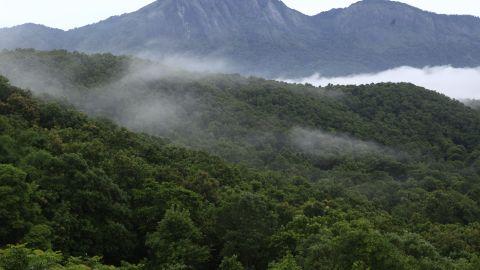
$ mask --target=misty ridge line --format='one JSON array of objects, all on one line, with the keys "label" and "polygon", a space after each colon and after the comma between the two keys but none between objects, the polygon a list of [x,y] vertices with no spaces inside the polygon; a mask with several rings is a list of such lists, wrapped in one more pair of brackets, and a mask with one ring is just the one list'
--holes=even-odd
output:
[{"label": "misty ridge line", "polygon": [[318,73],[308,77],[300,78],[278,78],[275,80],[291,83],[311,84],[315,86],[324,86],[329,84],[338,85],[363,85],[375,83],[382,83],[386,82],[399,83],[405,82],[414,84],[440,93],[455,99],[462,101],[469,99],[480,99],[480,67],[468,68],[457,68],[450,66],[437,66],[418,68],[405,66],[395,68],[375,73],[355,74],[347,76],[335,77],[325,77]]},{"label": "misty ridge line", "polygon": [[[165,58],[161,61],[153,61],[136,58],[129,59],[125,69],[110,82],[91,88],[75,85],[58,70],[54,70],[42,61],[41,57],[37,59],[33,58],[24,62],[0,54],[0,73],[6,76],[13,85],[30,90],[35,96],[47,99],[52,99],[71,105],[90,116],[106,118],[135,131],[170,138],[179,138],[178,134],[186,134],[191,132],[191,119],[199,119],[206,111],[206,105],[200,100],[201,90],[194,85],[205,78],[221,75],[230,70],[227,62],[217,58],[189,58],[185,56],[173,55]],[[211,141],[216,139],[206,131],[196,135],[198,142],[205,140]],[[245,140],[256,143],[262,136],[255,134],[245,136]],[[181,142],[184,147],[191,147],[191,140],[186,139]],[[195,126],[196,133],[200,128]]]},{"label": "misty ridge line", "polygon": [[478,99],[466,99],[461,101],[467,106],[471,108],[476,110],[480,110],[480,100]]},{"label": "misty ridge line", "polygon": [[[202,95],[201,91],[197,91],[193,83],[218,72],[224,65],[216,61],[203,73],[200,67],[209,66],[207,62],[183,58],[180,62],[155,62],[129,61],[126,69],[119,77],[104,85],[87,89],[78,89],[60,75],[42,67],[42,63],[35,63],[26,67],[16,63],[8,63],[4,58],[0,62],[0,73],[6,74],[13,84],[21,87],[30,89],[37,96],[42,96],[66,102],[89,115],[95,117],[104,117],[135,131],[168,138],[187,147],[197,148],[206,141],[210,143],[200,146],[209,149],[215,148],[220,139],[213,135],[205,128],[199,127],[198,121],[208,112],[207,105],[196,95]],[[338,134],[302,127],[293,126],[284,131],[282,143],[291,147],[301,152],[324,158],[351,156],[358,158],[368,155],[385,155],[394,156],[398,155],[393,150],[374,142],[363,141],[347,134]],[[254,146],[262,145],[274,136],[273,131],[263,131],[257,133],[243,134],[236,134],[242,141]],[[319,93],[334,98],[343,94],[334,90],[327,93],[318,88]],[[179,85],[180,89],[169,89],[170,85]],[[183,91],[182,87],[190,87],[184,94],[178,93]],[[188,136],[197,138],[197,146]],[[221,127],[227,131],[228,126]],[[212,67],[216,69],[214,73]]]},{"label": "misty ridge line", "polygon": [[[161,63],[143,62],[129,62],[127,70],[117,79],[105,85],[89,89],[77,89],[58,74],[50,72],[45,68],[41,68],[42,63],[34,63],[24,67],[15,63],[7,63],[4,58],[0,63],[0,71],[8,76],[13,84],[30,89],[37,96],[47,95],[46,97],[67,102],[91,116],[108,118],[121,125],[136,131],[172,138],[188,129],[183,123],[189,123],[192,111],[202,115],[202,108],[206,104],[201,104],[199,99],[190,95],[184,96],[180,99],[161,91],[158,86],[170,82],[192,82],[211,74],[214,68],[224,67],[217,61],[204,72],[198,72],[199,68],[209,65],[203,61],[198,64],[196,60],[184,59],[173,66],[172,60]],[[359,156],[368,153],[382,153],[386,152],[376,144],[355,139],[346,135],[337,135],[294,127],[286,132],[291,138],[283,143],[290,144],[304,153],[315,148],[315,155],[343,155],[350,154]],[[274,135],[258,131],[261,133],[245,135],[243,139],[253,145],[260,145]],[[206,131],[204,134],[195,134],[201,137],[210,137]],[[176,56],[169,59],[178,59]]]},{"label": "misty ridge line", "polygon": [[[122,125],[137,131],[149,130],[151,134],[154,130],[151,125],[156,124],[155,129],[162,129],[171,127],[173,122],[178,121],[180,110],[178,102],[159,92],[153,94],[150,84],[157,80],[168,79],[177,81],[198,79],[209,74],[209,70],[204,73],[197,73],[187,71],[209,66],[204,62],[190,62],[186,59],[182,59],[176,67],[172,64],[174,59],[181,60],[175,56],[163,63],[157,63],[133,61],[129,61],[126,70],[122,72],[121,76],[104,85],[86,89],[80,89],[61,75],[54,72],[40,62],[34,60],[26,66],[4,58],[0,60],[0,73],[5,74],[14,85],[31,90],[37,96],[52,98],[72,104],[76,108],[92,116],[106,117]],[[192,108],[191,100],[187,98],[182,101]],[[210,65],[211,73],[217,65]]]}]

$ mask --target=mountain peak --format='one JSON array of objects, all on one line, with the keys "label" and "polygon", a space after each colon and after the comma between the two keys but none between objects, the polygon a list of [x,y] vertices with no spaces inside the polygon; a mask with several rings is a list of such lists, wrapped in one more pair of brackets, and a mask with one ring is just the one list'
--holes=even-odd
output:
[{"label": "mountain peak", "polygon": [[292,13],[300,13],[289,8],[280,0],[158,0],[140,10],[146,11],[150,11],[170,9],[192,9],[196,11],[212,12],[221,11],[228,12],[230,16],[234,16],[238,17],[250,14],[252,15],[257,14],[265,14],[266,11],[274,12],[285,11]]},{"label": "mountain peak", "polygon": [[9,28],[2,28],[5,29],[21,29],[38,30],[50,30],[61,31],[63,30],[59,29],[48,27],[44,25],[32,23],[27,23],[19,25]]},{"label": "mountain peak", "polygon": [[352,4],[351,6],[377,6],[381,5],[386,6],[400,6],[413,8],[413,7],[407,4],[401,2],[390,0],[363,0]]},{"label": "mountain peak", "polygon": [[260,31],[267,36],[271,35],[272,29],[280,32],[293,31],[292,27],[300,26],[306,18],[306,16],[297,11],[290,9],[281,0],[159,0],[129,15],[128,23],[134,23],[142,21],[148,21],[160,27],[165,28],[164,31],[158,28],[156,31],[168,32],[168,34],[180,34],[189,39],[195,36],[202,36],[208,39],[214,39],[219,36],[225,36],[233,34],[240,34],[247,29],[250,32]]}]

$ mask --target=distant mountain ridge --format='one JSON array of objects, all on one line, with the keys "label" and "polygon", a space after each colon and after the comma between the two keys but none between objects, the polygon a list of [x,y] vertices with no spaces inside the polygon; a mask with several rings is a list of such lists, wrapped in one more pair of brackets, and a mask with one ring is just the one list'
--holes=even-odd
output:
[{"label": "distant mountain ridge", "polygon": [[453,16],[431,13],[398,2],[383,0],[363,0],[344,9],[334,9],[311,17],[289,8],[280,0],[159,0],[135,12],[113,17],[97,23],[66,31],[30,24],[9,28],[0,29],[0,48],[13,49],[18,47],[45,50],[57,49],[76,50],[86,52],[111,52],[117,54],[134,54],[157,58],[173,55],[211,59],[221,59],[234,64],[234,71],[266,76],[303,76],[318,72],[328,76],[378,71],[404,65],[419,67],[435,65],[452,65],[458,67],[480,66],[480,19],[472,16]]}]

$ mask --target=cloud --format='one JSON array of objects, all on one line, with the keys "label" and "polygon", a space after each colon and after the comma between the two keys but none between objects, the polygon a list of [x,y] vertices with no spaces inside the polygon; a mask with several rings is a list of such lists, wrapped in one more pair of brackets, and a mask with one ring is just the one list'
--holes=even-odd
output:
[{"label": "cloud", "polygon": [[374,155],[391,154],[391,150],[376,143],[358,139],[346,134],[337,133],[337,134],[325,132],[321,130],[308,129],[297,127],[291,130],[290,135],[292,144],[304,153],[327,158],[347,156],[358,158],[367,155],[376,154]]},{"label": "cloud", "polygon": [[366,74],[359,74],[342,77],[322,77],[320,73],[309,77],[296,79],[279,79],[287,82],[300,83],[309,83],[318,86],[323,86],[328,84],[355,85],[385,82],[407,82],[439,92],[453,98],[461,100],[466,99],[480,99],[480,67],[476,68],[456,68],[449,66],[426,67],[422,69],[404,66],[384,71],[378,73]]},{"label": "cloud", "polygon": [[175,69],[178,71],[185,71],[197,73],[231,73],[235,71],[234,64],[229,61],[225,59],[212,56],[212,57],[207,56],[203,57],[196,56],[192,55],[182,55],[178,54],[170,55],[158,55],[157,53],[141,52],[136,54],[140,57],[146,59],[153,59],[157,62],[162,64],[170,69]]},{"label": "cloud", "polygon": [[467,99],[462,101],[465,105],[471,108],[476,110],[480,110],[480,100],[476,99]]}]

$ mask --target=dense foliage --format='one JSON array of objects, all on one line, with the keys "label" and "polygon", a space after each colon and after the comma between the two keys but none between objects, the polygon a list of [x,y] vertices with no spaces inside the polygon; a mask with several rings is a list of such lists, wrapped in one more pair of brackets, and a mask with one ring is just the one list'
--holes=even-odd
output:
[{"label": "dense foliage", "polygon": [[[329,86],[320,89],[306,85],[294,85],[233,75],[217,75],[182,77],[177,74],[146,80],[123,80],[124,59],[108,55],[88,56],[63,52],[41,53],[33,51],[17,51],[15,59],[24,63],[42,58],[45,70],[61,69],[71,77],[62,76],[64,84],[85,96],[83,100],[66,99],[88,114],[110,117],[120,124],[130,124],[117,115],[125,115],[124,108],[142,105],[138,100],[190,101],[179,106],[180,124],[165,125],[161,122],[144,122],[130,127],[170,138],[164,139],[130,131],[104,119],[91,119],[67,105],[33,98],[31,93],[11,86],[4,77],[0,81],[0,269],[45,269],[51,266],[60,269],[103,269],[101,263],[132,269],[478,269],[480,265],[480,114],[462,104],[439,94],[407,84],[383,84],[359,86]],[[88,84],[78,85],[75,74],[91,74],[92,68],[101,75]],[[98,99],[105,90],[116,104],[91,103],[98,106],[96,111],[85,105]],[[314,142],[303,148],[291,141],[296,135]],[[117,71],[111,71],[105,61],[117,63]],[[114,90],[134,94],[117,98]],[[121,84],[110,84],[119,75]],[[72,72],[72,65],[85,73]],[[146,95],[135,100],[132,95]],[[330,146],[321,143],[326,139]]]}]

